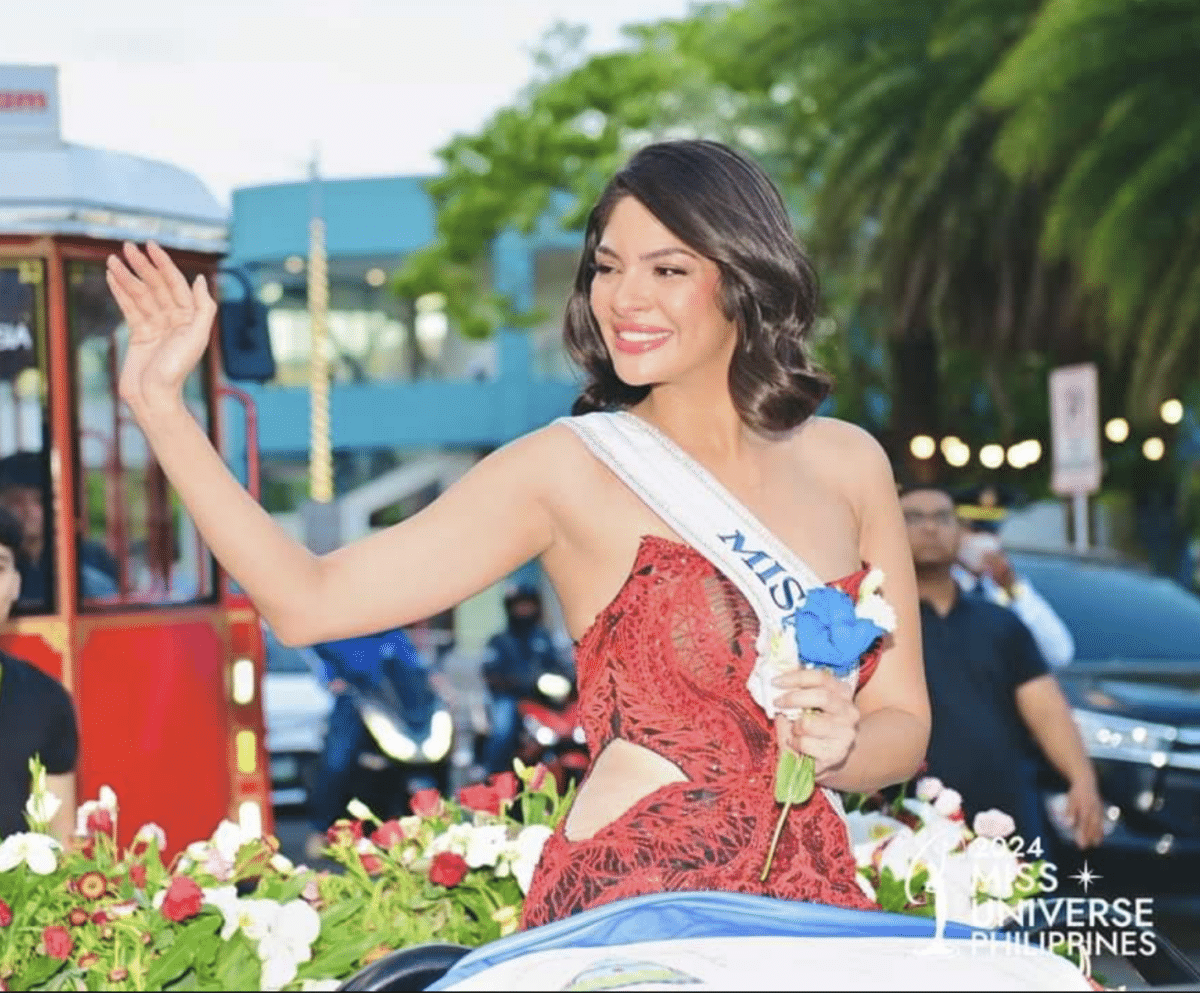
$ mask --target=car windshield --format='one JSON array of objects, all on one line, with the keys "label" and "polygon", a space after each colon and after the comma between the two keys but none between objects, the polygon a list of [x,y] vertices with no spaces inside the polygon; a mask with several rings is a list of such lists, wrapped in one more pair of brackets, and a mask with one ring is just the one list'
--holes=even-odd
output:
[{"label": "car windshield", "polygon": [[1071,558],[1013,553],[1011,557],[1018,572],[1024,574],[1061,617],[1076,642],[1076,660],[1139,659],[1188,659],[1200,656],[1200,599],[1169,579],[1125,567],[1085,563]]}]

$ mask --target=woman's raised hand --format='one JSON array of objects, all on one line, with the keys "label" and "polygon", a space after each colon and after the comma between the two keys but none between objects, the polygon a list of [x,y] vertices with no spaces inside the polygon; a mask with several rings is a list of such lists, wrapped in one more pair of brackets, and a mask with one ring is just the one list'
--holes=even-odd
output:
[{"label": "woman's raised hand", "polygon": [[107,281],[131,331],[129,344],[120,375],[119,390],[121,396],[135,412],[142,405],[178,400],[187,377],[199,362],[208,344],[217,308],[203,276],[197,276],[191,286],[163,248],[150,241],[144,253],[131,243],[123,245],[124,260],[115,255],[108,256]]}]

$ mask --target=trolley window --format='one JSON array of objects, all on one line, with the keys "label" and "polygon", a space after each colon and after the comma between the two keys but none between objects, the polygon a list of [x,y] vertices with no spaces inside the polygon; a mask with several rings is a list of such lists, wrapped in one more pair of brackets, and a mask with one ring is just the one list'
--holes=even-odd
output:
[{"label": "trolley window", "polygon": [[46,271],[42,259],[0,259],[0,506],[16,523],[22,547],[14,549],[21,578],[21,590],[13,613],[36,614],[54,612],[54,527],[48,457],[50,445],[46,358]]},{"label": "trolley window", "polygon": [[[175,604],[210,599],[215,595],[214,563],[187,511],[167,481],[144,437],[118,395],[118,380],[130,333],[107,285],[102,262],[73,262],[67,264],[67,309],[76,396],[76,422],[81,542],[80,565],[96,582],[79,584],[82,608],[134,605]],[[205,430],[209,430],[210,406],[199,367],[185,383],[184,401]],[[101,587],[101,577],[111,580],[109,588]]]}]

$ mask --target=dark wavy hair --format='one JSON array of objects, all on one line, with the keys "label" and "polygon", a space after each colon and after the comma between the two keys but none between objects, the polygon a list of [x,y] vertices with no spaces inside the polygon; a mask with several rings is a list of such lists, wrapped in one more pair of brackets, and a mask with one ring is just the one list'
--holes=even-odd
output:
[{"label": "dark wavy hair", "polygon": [[630,407],[649,395],[650,385],[629,386],[617,376],[589,301],[595,252],[615,205],[626,196],[634,197],[687,246],[718,265],[723,311],[737,326],[738,341],[728,374],[733,403],[745,423],[764,434],[786,431],[805,421],[828,395],[833,381],[808,358],[807,345],[818,302],[818,282],[812,264],[799,246],[782,197],[762,168],[745,156],[720,143],[704,140],[681,140],[652,144],[638,151],[607,185],[589,215],[581,258],[565,315],[564,342],[567,352],[589,379],[572,407],[573,414]]}]

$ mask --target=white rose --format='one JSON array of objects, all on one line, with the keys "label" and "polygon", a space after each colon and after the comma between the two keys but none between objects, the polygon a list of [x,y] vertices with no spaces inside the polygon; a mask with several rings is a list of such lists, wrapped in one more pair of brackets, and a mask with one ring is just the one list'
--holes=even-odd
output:
[{"label": "white rose", "polygon": [[513,862],[512,869],[523,893],[527,894],[544,845],[553,832],[547,825],[531,825],[522,829],[517,839],[519,855]]},{"label": "white rose", "polygon": [[496,865],[508,840],[506,826],[501,824],[478,827],[473,831],[464,858],[471,868]]},{"label": "white rose", "polygon": [[886,632],[892,632],[896,629],[897,619],[894,609],[880,594],[873,594],[861,601],[856,608],[856,616],[868,620]]},{"label": "white rose", "polygon": [[758,656],[746,684],[752,698],[764,711],[769,719],[773,720],[775,715],[774,699],[778,692],[772,684],[778,675],[799,667],[799,657],[795,639],[788,631],[781,629],[770,630],[764,626],[760,633],[756,644]]},{"label": "white rose", "polygon": [[942,791],[944,787],[940,779],[931,776],[927,776],[919,780],[916,785],[915,794],[917,799],[932,803]]},{"label": "white rose", "polygon": [[951,817],[961,812],[962,798],[959,792],[950,788],[944,788],[937,796],[933,803],[934,810],[943,817]]},{"label": "white rose", "polygon": [[31,820],[37,824],[48,824],[62,806],[61,800],[52,792],[44,791],[32,793],[26,803],[25,810]]}]

